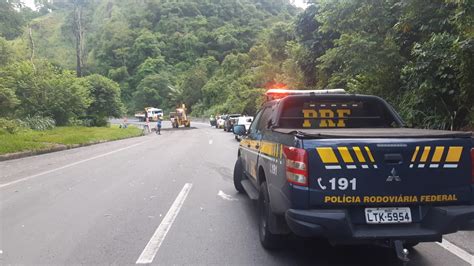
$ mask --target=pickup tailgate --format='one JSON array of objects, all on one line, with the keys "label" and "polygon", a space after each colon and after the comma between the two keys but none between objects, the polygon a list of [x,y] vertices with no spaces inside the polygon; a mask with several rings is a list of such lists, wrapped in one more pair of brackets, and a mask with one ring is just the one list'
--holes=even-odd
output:
[{"label": "pickup tailgate", "polygon": [[348,205],[373,206],[444,205],[470,203],[472,198],[470,149],[473,141],[469,138],[410,139],[404,138],[391,138],[387,139],[373,138],[358,138],[356,139],[320,139],[316,140],[308,139],[303,140],[303,144],[308,153],[309,167],[309,175],[310,203],[311,207],[334,207]]}]

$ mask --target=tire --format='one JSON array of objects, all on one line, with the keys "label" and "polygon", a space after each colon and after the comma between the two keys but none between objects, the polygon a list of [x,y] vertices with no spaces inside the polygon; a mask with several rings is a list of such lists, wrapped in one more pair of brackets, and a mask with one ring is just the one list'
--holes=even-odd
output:
[{"label": "tire", "polygon": [[242,179],[243,181],[244,176],[242,163],[240,157],[239,157],[236,162],[234,167],[233,180],[235,189],[240,193],[244,193],[245,191],[241,183]]},{"label": "tire", "polygon": [[284,242],[285,235],[273,234],[269,229],[269,224],[275,222],[270,219],[275,219],[274,215],[271,212],[270,205],[270,201],[266,181],[261,183],[258,202],[259,224],[259,236],[261,244],[264,248],[269,250],[281,248]]}]

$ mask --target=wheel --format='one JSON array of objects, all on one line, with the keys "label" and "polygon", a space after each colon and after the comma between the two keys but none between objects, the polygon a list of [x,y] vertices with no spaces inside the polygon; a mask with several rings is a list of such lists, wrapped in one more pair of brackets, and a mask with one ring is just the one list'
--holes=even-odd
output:
[{"label": "wheel", "polygon": [[261,183],[258,202],[259,222],[259,236],[261,244],[265,249],[277,249],[281,247],[283,243],[284,239],[284,235],[274,234],[269,230],[269,223],[275,223],[275,221],[271,219],[276,219],[271,212],[270,205],[270,201],[266,181]]},{"label": "wheel", "polygon": [[239,157],[236,162],[234,167],[233,180],[235,189],[240,193],[244,193],[245,191],[241,183],[242,180],[244,176],[243,172],[243,168],[242,163],[240,157]]}]

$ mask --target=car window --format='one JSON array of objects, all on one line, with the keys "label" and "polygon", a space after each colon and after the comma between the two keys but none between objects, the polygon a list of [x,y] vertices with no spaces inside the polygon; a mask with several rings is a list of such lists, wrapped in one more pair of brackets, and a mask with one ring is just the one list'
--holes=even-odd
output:
[{"label": "car window", "polygon": [[264,110],[262,110],[258,112],[249,128],[249,135],[256,133],[257,129],[257,126],[261,116]]},{"label": "car window", "polygon": [[320,128],[383,128],[392,127],[396,125],[394,116],[381,101],[373,98],[335,99],[319,99],[301,97],[287,100],[284,103],[283,110],[279,120],[279,127],[286,128],[299,128],[303,129]]},{"label": "car window", "polygon": [[258,123],[257,130],[261,132],[267,128],[268,122],[271,116],[273,111],[272,108],[268,107],[264,109],[260,118],[260,120]]}]

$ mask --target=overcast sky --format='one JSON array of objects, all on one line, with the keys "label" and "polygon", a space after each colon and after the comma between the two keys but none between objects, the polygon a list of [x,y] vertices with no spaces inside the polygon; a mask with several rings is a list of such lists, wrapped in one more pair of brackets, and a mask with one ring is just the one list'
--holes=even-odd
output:
[{"label": "overcast sky", "polygon": [[[306,3],[305,4],[306,0],[293,0],[294,5],[295,5],[299,7],[306,8],[307,4]],[[33,9],[35,8],[34,1],[35,0],[22,0],[27,6]]]}]

